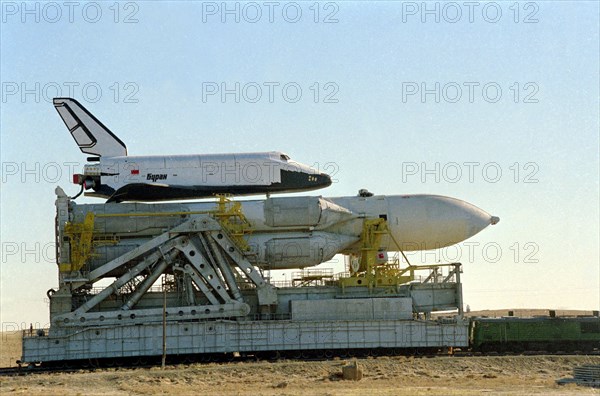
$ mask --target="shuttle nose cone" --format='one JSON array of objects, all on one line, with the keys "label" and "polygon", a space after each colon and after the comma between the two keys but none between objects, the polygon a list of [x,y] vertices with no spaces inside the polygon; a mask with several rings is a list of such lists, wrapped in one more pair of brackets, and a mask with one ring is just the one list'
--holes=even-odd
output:
[{"label": "shuttle nose cone", "polygon": [[493,225],[497,224],[500,220],[500,218],[496,216],[492,216],[491,219],[491,225]]},{"label": "shuttle nose cone", "polygon": [[321,187],[327,187],[331,185],[332,184],[332,180],[330,176],[324,173],[320,173],[317,177],[317,184]]}]

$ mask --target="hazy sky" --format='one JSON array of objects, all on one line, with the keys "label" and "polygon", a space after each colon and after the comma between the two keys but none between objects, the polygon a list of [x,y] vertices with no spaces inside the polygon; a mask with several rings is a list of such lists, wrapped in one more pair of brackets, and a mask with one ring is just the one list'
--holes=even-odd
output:
[{"label": "hazy sky", "polygon": [[[28,322],[47,323],[46,289],[57,286],[57,269],[54,260],[54,188],[59,185],[72,195],[79,189],[69,181],[73,172],[80,172],[85,160],[50,102],[53,96],[74,96],[127,144],[130,155],[282,150],[298,160],[335,175],[336,183],[317,193],[326,196],[354,195],[362,187],[381,194],[433,193],[464,199],[501,218],[501,222],[454,248],[408,255],[415,262],[462,261],[464,300],[473,309],[514,308],[598,309],[600,300],[599,213],[599,7],[598,1],[512,2],[267,2],[245,3],[155,1],[47,3],[2,2],[1,45],[1,161],[2,165],[1,204],[1,318],[3,331]],[[100,202],[88,197],[77,202]]]}]

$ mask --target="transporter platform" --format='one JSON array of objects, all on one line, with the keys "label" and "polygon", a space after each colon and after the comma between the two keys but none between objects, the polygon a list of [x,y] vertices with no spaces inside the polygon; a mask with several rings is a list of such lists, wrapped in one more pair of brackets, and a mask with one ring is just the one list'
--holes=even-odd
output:
[{"label": "transporter platform", "polygon": [[[279,263],[305,262],[309,258],[328,257],[322,251],[341,242],[311,244],[311,235],[321,232],[309,223],[293,229],[289,224],[266,230],[257,230],[256,221],[247,219],[239,203],[221,196],[210,210],[196,210],[192,204],[77,204],[57,187],[56,241],[59,288],[47,291],[50,302],[50,328],[24,334],[22,362],[49,365],[98,359],[110,362],[134,359],[140,362],[166,354],[170,357],[229,355],[280,354],[301,357],[364,354],[376,351],[386,353],[468,346],[468,321],[462,318],[461,263],[402,267],[399,254],[390,259],[380,249],[382,238],[388,238],[386,218],[365,218],[355,238],[361,253],[346,256],[347,272],[338,275],[327,269],[306,269],[294,273],[289,283],[270,281],[270,267],[257,264],[257,255],[262,254]],[[431,312],[453,311],[449,318],[431,320]],[[296,200],[290,208],[291,217],[299,211],[298,204],[311,201]],[[262,245],[248,243],[253,232]],[[272,206],[269,197],[263,207]]]}]

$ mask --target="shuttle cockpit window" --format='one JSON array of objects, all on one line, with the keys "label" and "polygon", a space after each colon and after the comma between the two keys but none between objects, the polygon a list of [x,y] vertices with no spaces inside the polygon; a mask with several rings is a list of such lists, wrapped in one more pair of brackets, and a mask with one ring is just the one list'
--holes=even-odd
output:
[{"label": "shuttle cockpit window", "polygon": [[285,162],[287,162],[290,158],[289,156],[285,154],[281,154],[280,157],[281,160]]}]

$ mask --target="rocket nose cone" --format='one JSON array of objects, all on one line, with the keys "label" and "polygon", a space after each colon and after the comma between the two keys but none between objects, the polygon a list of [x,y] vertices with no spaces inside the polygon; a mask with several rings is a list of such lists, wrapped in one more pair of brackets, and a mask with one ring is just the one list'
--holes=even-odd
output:
[{"label": "rocket nose cone", "polygon": [[490,221],[491,225],[493,225],[497,224],[500,220],[500,218],[496,216],[492,216]]},{"label": "rocket nose cone", "polygon": [[423,250],[436,249],[455,244],[472,237],[490,225],[497,223],[497,218],[472,204],[455,198],[435,195],[412,195],[387,198],[391,209],[388,217],[392,219],[392,227],[398,234],[398,239],[411,244],[412,250]]},{"label": "rocket nose cone", "polygon": [[457,202],[455,216],[460,219],[464,227],[464,239],[468,239],[481,231],[490,225],[495,223],[497,218],[491,215],[485,211],[467,202],[463,201]]}]

